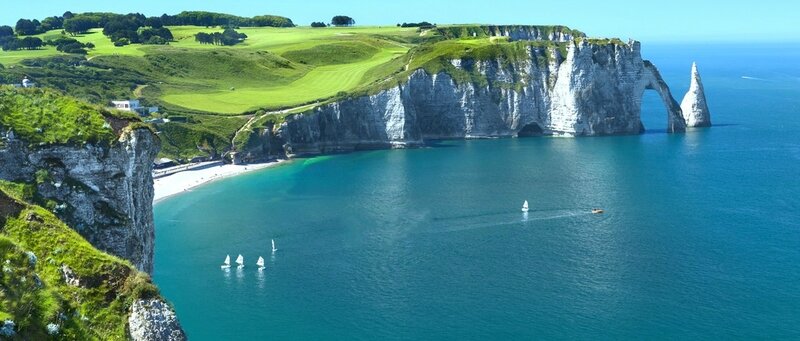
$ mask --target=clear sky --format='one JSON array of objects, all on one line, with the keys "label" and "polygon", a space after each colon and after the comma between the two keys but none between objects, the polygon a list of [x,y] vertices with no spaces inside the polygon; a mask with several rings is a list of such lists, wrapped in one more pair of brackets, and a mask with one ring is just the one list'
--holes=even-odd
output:
[{"label": "clear sky", "polygon": [[514,24],[561,24],[582,30],[591,36],[629,38],[645,41],[755,41],[800,40],[800,27],[797,23],[800,18],[800,1],[788,0],[773,0],[747,1],[739,0],[717,1],[700,0],[634,1],[610,0],[512,0],[494,1],[459,0],[453,1],[433,0],[374,1],[352,0],[282,0],[231,0],[221,1],[199,0],[135,0],[131,1],[87,0],[0,0],[0,24],[12,25],[21,17],[32,19],[61,14],[67,10],[74,12],[101,11],[120,13],[138,12],[147,15],[175,14],[184,10],[206,10],[246,16],[273,14],[290,17],[297,25],[307,25],[313,21],[329,21],[333,15],[342,14],[352,16],[359,25],[393,25],[399,22],[428,21],[439,24],[459,23]]}]

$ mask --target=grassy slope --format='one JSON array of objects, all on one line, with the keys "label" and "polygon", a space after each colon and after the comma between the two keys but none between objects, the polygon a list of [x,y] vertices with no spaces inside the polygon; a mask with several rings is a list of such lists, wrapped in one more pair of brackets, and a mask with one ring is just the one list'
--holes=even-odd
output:
[{"label": "grassy slope", "polygon": [[[413,28],[382,27],[328,28],[244,28],[238,29],[249,37],[244,43],[231,47],[201,45],[193,40],[196,32],[215,32],[221,29],[189,26],[170,27],[176,40],[168,46],[151,46],[133,45],[115,48],[98,30],[76,38],[83,41],[92,41],[98,47],[89,54],[90,62],[79,65],[73,61],[55,62],[43,60],[31,68],[9,68],[0,72],[18,79],[26,73],[44,85],[57,87],[77,96],[98,103],[125,96],[136,96],[152,104],[159,105],[166,114],[190,117],[189,123],[170,123],[159,127],[164,145],[162,156],[185,159],[206,154],[220,154],[228,148],[237,130],[259,109],[270,111],[288,108],[298,108],[284,112],[269,121],[279,122],[287,114],[301,113],[317,105],[348,97],[376,92],[403,81],[414,70],[422,68],[430,72],[448,71],[458,82],[475,82],[485,86],[487,80],[479,74],[454,68],[448,61],[453,58],[494,59],[510,61],[526,56],[526,48],[540,49],[539,63],[546,62],[553,50],[565,55],[566,45],[547,42],[509,42],[504,38],[488,38],[485,33],[492,27],[473,25],[458,25],[421,33]],[[10,55],[40,55],[43,51],[18,51]],[[444,40],[443,35],[463,33],[466,37]],[[520,79],[511,84],[494,84],[500,86],[515,86],[524,80]],[[45,38],[58,36],[58,32],[47,32]],[[9,54],[0,52],[0,60]],[[480,33],[473,37],[470,30]]]},{"label": "grassy slope", "polygon": [[[417,34],[415,29],[388,27],[327,28],[315,29],[305,27],[291,28],[243,28],[238,30],[249,37],[244,43],[231,47],[203,45],[193,40],[196,32],[214,32],[220,29],[188,26],[171,27],[176,40],[169,46],[154,46],[132,45],[116,48],[98,29],[76,37],[80,41],[94,43],[96,47],[87,55],[91,61],[100,56],[105,66],[129,68],[133,71],[147,70],[153,66],[117,56],[147,57],[150,65],[160,57],[181,61],[161,68],[157,67],[141,81],[159,83],[158,92],[153,92],[164,104],[197,111],[232,114],[263,108],[271,109],[299,105],[330,97],[342,91],[347,91],[368,80],[362,79],[369,70],[404,54],[411,45],[396,42],[411,39]],[[24,59],[60,55],[52,47],[40,50],[28,51],[0,52],[0,63],[7,66],[17,64]],[[252,55],[269,50],[273,63],[262,63],[259,68],[250,67],[260,62]],[[53,39],[60,35],[56,30],[38,36],[44,39]],[[224,64],[243,65],[240,69],[232,69]],[[221,53],[225,59],[213,57],[211,53]],[[317,55],[316,59],[308,60],[311,53]],[[320,56],[331,56],[330,61]]]},{"label": "grassy slope", "polygon": [[[0,283],[0,316],[14,321],[18,339],[48,339],[47,324],[59,325],[59,338],[81,340],[124,340],[129,305],[136,299],[156,297],[159,293],[148,276],[135,270],[130,263],[95,249],[77,233],[65,225],[46,209],[30,203],[34,186],[0,181],[0,256],[3,260]],[[61,265],[68,265],[81,280],[81,287],[70,286],[65,283],[60,270]],[[33,261],[28,252],[37,258]]]},{"label": "grassy slope", "polygon": [[52,90],[40,89],[16,89],[6,86],[0,86],[0,128],[11,129],[16,135],[32,144],[53,144],[99,142],[111,142],[114,138],[114,132],[104,119],[104,115],[110,115],[106,111],[69,97],[64,96]]}]

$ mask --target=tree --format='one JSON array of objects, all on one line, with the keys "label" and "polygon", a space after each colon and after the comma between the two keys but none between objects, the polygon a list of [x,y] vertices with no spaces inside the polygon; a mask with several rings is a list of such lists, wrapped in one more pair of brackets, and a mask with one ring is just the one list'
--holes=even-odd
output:
[{"label": "tree", "polygon": [[143,44],[156,45],[166,45],[170,42],[169,41],[159,36],[151,36],[148,40],[144,41],[143,39]]},{"label": "tree", "polygon": [[34,37],[26,37],[20,40],[20,47],[25,49],[32,50],[40,48],[43,44],[42,40],[40,38]]},{"label": "tree", "polygon": [[131,44],[130,43],[130,41],[126,38],[120,38],[120,39],[115,41],[114,44],[114,46],[119,47],[127,45]]},{"label": "tree", "polygon": [[139,31],[140,40],[144,42],[149,40],[153,37],[159,37],[167,41],[171,41],[174,39],[172,34],[170,30],[165,27],[159,28],[145,28]]},{"label": "tree", "polygon": [[317,28],[326,27],[327,25],[325,23],[321,22],[312,22],[311,25],[311,27]]},{"label": "tree", "polygon": [[57,17],[53,16],[54,17],[49,17],[44,19],[41,23],[41,31],[47,31],[57,29],[62,29],[63,27],[63,20],[61,17]]},{"label": "tree", "polygon": [[19,35],[33,35],[37,33],[37,27],[32,20],[25,19],[19,19],[16,24],[15,28],[15,32]]},{"label": "tree", "polygon": [[96,27],[97,23],[96,21],[86,17],[73,17],[73,18],[65,20],[63,25],[66,32],[72,35],[78,35],[76,34],[86,33],[90,29]]},{"label": "tree", "polygon": [[14,35],[14,31],[13,30],[10,26],[4,25],[5,26],[0,26],[0,38],[5,37],[9,37]]},{"label": "tree", "polygon": [[62,17],[64,20],[71,19],[75,16],[74,15],[72,12],[68,11],[67,11],[63,13]]},{"label": "tree", "polygon": [[351,26],[355,25],[355,20],[352,18],[348,16],[341,15],[337,15],[332,18],[331,23],[332,25],[337,26]]},{"label": "tree", "polygon": [[153,28],[162,28],[164,25],[162,19],[158,17],[149,17],[145,22],[145,26],[149,26]]}]

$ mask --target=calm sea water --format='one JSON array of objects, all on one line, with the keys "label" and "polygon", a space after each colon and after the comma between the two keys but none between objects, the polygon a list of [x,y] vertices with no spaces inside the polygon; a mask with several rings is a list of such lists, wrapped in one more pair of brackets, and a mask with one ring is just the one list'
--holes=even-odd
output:
[{"label": "calm sea water", "polygon": [[[172,303],[192,340],[251,339],[513,339],[548,338],[614,339],[619,338],[800,338],[800,45],[645,45],[644,54],[658,65],[680,100],[688,85],[691,61],[698,60],[717,127],[675,135],[665,134],[666,114],[655,94],[646,96],[643,121],[650,131],[640,136],[585,138],[540,138],[445,142],[428,149],[365,152],[300,160],[285,166],[220,181],[155,206],[157,237],[154,279]],[[248,266],[242,271],[221,271],[219,265],[226,254],[243,254]],[[260,273],[254,266],[259,254],[267,259],[267,269]],[[519,208],[524,199],[532,204],[526,217]],[[591,207],[604,207],[605,215],[590,215]],[[280,250],[273,255],[269,252],[272,237]]]}]

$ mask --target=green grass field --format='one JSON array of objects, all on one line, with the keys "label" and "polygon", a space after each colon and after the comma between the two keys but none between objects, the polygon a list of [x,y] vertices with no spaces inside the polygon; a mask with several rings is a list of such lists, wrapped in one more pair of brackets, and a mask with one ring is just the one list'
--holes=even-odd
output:
[{"label": "green grass field", "polygon": [[[167,46],[130,45],[116,48],[97,28],[75,38],[82,42],[94,44],[87,57],[91,60],[102,56],[107,66],[131,67],[133,72],[150,66],[161,57],[175,59],[174,72],[163,65],[157,65],[149,80],[158,84],[155,91],[149,91],[144,94],[155,94],[156,100],[169,107],[222,114],[237,114],[258,109],[274,109],[301,105],[329,98],[341,92],[352,90],[360,84],[373,82],[379,75],[369,71],[402,56],[415,44],[410,42],[419,36],[416,29],[389,27],[314,28],[305,27],[287,28],[242,28],[238,31],[249,35],[245,42],[232,47],[226,47],[200,44],[193,39],[197,32],[215,32],[221,29],[190,26],[170,27],[176,40]],[[51,47],[33,51],[0,52],[0,63],[6,66],[16,65],[25,59],[48,57],[62,54]],[[143,57],[152,64],[143,66],[124,58],[116,58],[121,65],[115,65],[115,57]],[[51,31],[37,36],[44,40],[60,37],[60,31]],[[255,52],[269,52],[270,57],[260,61]],[[256,66],[243,64],[256,62]]]},{"label": "green grass field", "polygon": [[[470,25],[446,28],[446,32],[459,33],[461,37],[445,39],[440,30],[420,31],[416,28],[378,27],[321,28],[299,27],[292,28],[244,27],[236,30],[249,36],[245,41],[234,46],[203,45],[195,41],[196,32],[221,32],[220,27],[177,26],[169,27],[175,39],[167,46],[133,44],[116,48],[98,28],[75,38],[85,43],[92,42],[96,47],[88,52],[88,61],[61,53],[50,47],[33,51],[0,52],[0,62],[6,70],[0,70],[0,80],[17,82],[26,75],[43,86],[58,88],[76,97],[101,105],[113,100],[127,97],[143,99],[147,104],[161,106],[161,115],[189,117],[189,122],[170,123],[160,128],[165,145],[161,155],[182,159],[205,153],[216,156],[229,148],[236,132],[257,111],[282,111],[283,115],[309,110],[315,106],[342,98],[376,92],[401,81],[415,70],[422,68],[430,72],[447,72],[458,82],[472,82],[485,85],[486,80],[476,73],[454,68],[449,61],[455,58],[492,59],[511,60],[527,56],[527,49],[544,47],[565,50],[566,45],[547,42],[510,42],[505,38],[490,38],[485,34],[475,36],[468,32],[485,32],[485,27]],[[51,31],[38,36],[44,40],[59,38],[61,31]]]}]

